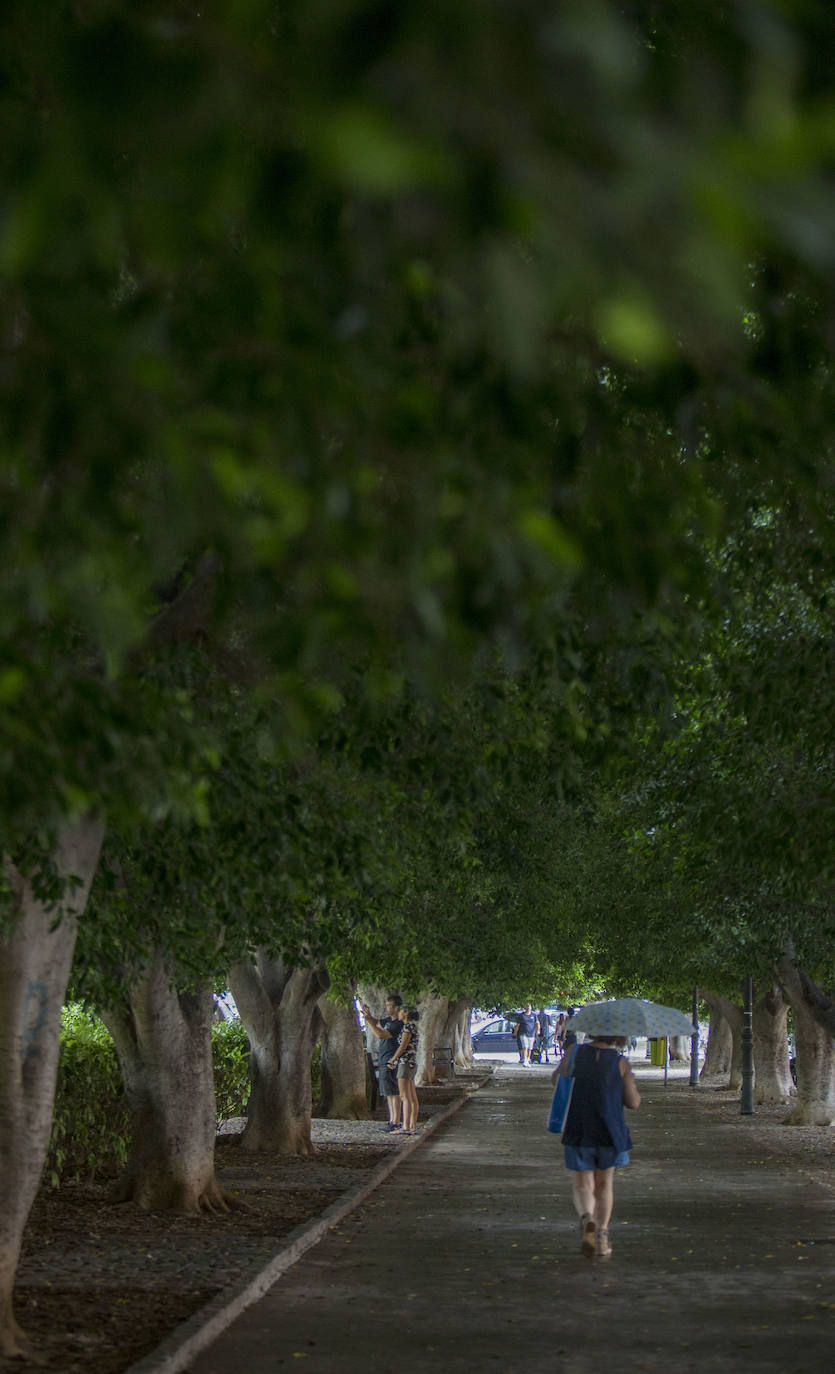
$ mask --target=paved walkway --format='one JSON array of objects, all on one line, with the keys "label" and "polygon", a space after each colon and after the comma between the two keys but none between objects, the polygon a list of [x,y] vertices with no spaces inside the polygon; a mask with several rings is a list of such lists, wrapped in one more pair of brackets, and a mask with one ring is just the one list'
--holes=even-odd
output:
[{"label": "paved walkway", "polygon": [[835,1366],[835,1195],[772,1158],[761,1159],[741,1120],[722,1125],[698,1112],[698,1092],[680,1081],[643,1080],[644,1105],[629,1118],[636,1145],[631,1166],[617,1177],[612,1239],[615,1254],[610,1261],[582,1260],[559,1143],[543,1130],[550,1090],[545,1072],[507,1069],[397,1169],[361,1208],[310,1252],[190,1366],[191,1374],[259,1374],[295,1367],[310,1374],[441,1374],[517,1374],[599,1374],[606,1370],[718,1374],[829,1374]]}]

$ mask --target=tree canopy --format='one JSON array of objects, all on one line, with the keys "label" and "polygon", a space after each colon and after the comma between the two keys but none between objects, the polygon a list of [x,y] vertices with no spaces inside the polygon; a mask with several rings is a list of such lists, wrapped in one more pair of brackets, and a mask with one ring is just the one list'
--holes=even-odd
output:
[{"label": "tree canopy", "polygon": [[[498,660],[509,682],[547,680],[551,778],[485,789],[501,833],[490,839],[488,810],[471,826],[465,792],[433,809],[443,833],[422,838],[398,873],[423,865],[449,877],[444,906],[507,908],[522,890],[498,856],[553,852],[543,795],[570,786],[578,768],[624,752],[639,706],[672,720],[677,663],[691,651],[706,665],[703,627],[730,595],[737,609],[790,558],[794,629],[779,665],[781,609],[760,606],[727,644],[716,630],[710,653],[725,664],[715,692],[738,695],[731,662],[749,683],[801,662],[821,681],[831,492],[833,269],[830,176],[835,110],[826,53],[835,23],[829,7],[746,0],[696,15],[685,3],[468,4],[245,0],[200,9],[166,0],[140,7],[116,0],[38,8],[11,0],[2,25],[2,399],[7,420],[2,457],[2,820],[5,850],[31,868],[62,817],[98,807],[123,837],[134,827],[224,825],[224,785],[241,763],[222,718],[207,706],[186,665],[196,650],[257,722],[252,770],[276,771],[274,824],[294,833],[284,805],[294,753],[313,752],[360,684],[372,703],[463,693]],[[769,809],[775,832],[813,843],[777,741],[767,758],[739,759],[739,770],[777,768],[784,805]],[[360,765],[356,784],[393,804],[399,783]],[[774,719],[796,710],[797,694],[774,686]],[[807,737],[809,771],[826,774],[825,748]],[[734,742],[723,719],[707,771]],[[317,758],[333,797],[342,762]],[[763,548],[743,572],[755,519]],[[705,702],[700,741],[720,722]],[[442,775],[470,764],[451,748]]]}]

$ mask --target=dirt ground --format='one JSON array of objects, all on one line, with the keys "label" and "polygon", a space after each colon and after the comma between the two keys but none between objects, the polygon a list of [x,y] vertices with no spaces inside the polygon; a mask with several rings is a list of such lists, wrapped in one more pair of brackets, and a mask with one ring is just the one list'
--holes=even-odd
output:
[{"label": "dirt ground", "polygon": [[[119,1374],[158,1344],[170,1331],[221,1291],[267,1261],[294,1227],[317,1216],[347,1191],[355,1189],[395,1147],[377,1123],[339,1123],[341,1140],[320,1144],[311,1158],[242,1155],[234,1138],[218,1138],[218,1179],[245,1207],[227,1214],[196,1218],[148,1214],[131,1204],[111,1205],[106,1184],[76,1184],[40,1193],[27,1229],[16,1294],[16,1314],[34,1342],[45,1368],[64,1374]],[[699,1090],[699,1111],[707,1122],[743,1129],[760,1154],[835,1191],[835,1156],[831,1129],[782,1127],[784,1108],[758,1108],[755,1118],[739,1119],[739,1096],[713,1084]],[[21,1361],[0,1361],[0,1374],[20,1374]]]}]

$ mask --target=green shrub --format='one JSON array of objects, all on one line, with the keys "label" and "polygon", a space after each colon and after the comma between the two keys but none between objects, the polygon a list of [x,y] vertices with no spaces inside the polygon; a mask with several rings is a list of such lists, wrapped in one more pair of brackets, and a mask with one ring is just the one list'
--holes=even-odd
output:
[{"label": "green shrub", "polygon": [[104,1024],[79,1004],[70,1004],[63,1008],[56,1094],[52,1130],[45,1168],[48,1179],[55,1188],[62,1181],[112,1174],[125,1164],[129,1140],[129,1114],[114,1044]]},{"label": "green shrub", "polygon": [[[130,1140],[130,1117],[114,1043],[102,1021],[79,1004],[72,1003],[63,1008],[56,1094],[51,1135],[44,1175],[54,1188],[63,1182],[114,1176],[125,1166]],[[249,1086],[248,1042],[240,1020],[212,1024],[212,1048],[218,1123],[228,1117],[245,1115]]]},{"label": "green shrub", "polygon": [[250,1088],[249,1057],[249,1044],[241,1020],[234,1020],[212,1024],[212,1049],[217,1121],[218,1125],[224,1120],[245,1115]]}]

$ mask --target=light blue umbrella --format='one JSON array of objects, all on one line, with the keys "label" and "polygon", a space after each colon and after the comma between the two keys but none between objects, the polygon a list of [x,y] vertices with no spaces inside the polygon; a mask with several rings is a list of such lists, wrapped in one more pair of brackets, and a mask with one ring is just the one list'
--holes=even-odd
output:
[{"label": "light blue umbrella", "polygon": [[623,998],[585,1005],[567,1023],[567,1028],[590,1035],[629,1037],[646,1036],[652,1038],[672,1036],[691,1037],[698,1032],[691,1020],[678,1009],[643,1000]]}]

